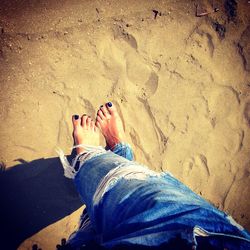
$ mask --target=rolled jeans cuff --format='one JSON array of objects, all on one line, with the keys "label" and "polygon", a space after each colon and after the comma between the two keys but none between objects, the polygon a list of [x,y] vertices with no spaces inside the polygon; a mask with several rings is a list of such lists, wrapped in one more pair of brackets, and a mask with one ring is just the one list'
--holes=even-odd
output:
[{"label": "rolled jeans cuff", "polygon": [[104,154],[107,152],[102,146],[93,146],[82,144],[80,145],[75,146],[72,148],[76,148],[80,147],[84,148],[84,152],[80,153],[72,160],[71,165],[68,160],[64,154],[64,152],[60,149],[57,150],[61,163],[64,169],[64,176],[71,179],[74,179],[77,173],[86,161],[89,160],[94,157],[99,155]]},{"label": "rolled jeans cuff", "polygon": [[133,150],[132,152],[132,147],[127,143],[122,142],[117,144],[116,144],[113,149],[112,151],[116,154],[125,158],[128,160],[133,161],[134,159]]}]

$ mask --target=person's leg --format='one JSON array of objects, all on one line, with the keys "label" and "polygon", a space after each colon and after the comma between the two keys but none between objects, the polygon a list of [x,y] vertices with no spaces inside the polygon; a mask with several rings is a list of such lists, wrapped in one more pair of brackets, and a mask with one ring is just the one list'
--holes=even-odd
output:
[{"label": "person's leg", "polygon": [[100,108],[97,113],[96,121],[96,125],[100,130],[104,137],[106,141],[107,147],[107,149],[109,149],[114,153],[127,159],[132,161],[134,159],[133,154],[132,148],[131,147],[126,141],[125,133],[121,119],[114,104],[110,102],[109,102],[104,105],[101,105]]},{"label": "person's leg", "polygon": [[[131,148],[125,141],[125,132],[124,132],[121,120],[114,105],[108,103],[106,107],[102,107],[103,109],[98,111],[95,125],[91,118],[85,115],[80,118],[77,114],[72,117],[73,127],[73,137],[77,155],[73,160],[71,165],[61,152],[59,152],[60,157],[64,170],[64,174],[66,177],[74,179],[77,189],[82,199],[87,206],[91,206],[91,200],[99,182],[109,171],[118,166],[125,165],[133,159],[133,154]],[[106,151],[103,147],[89,146],[92,145],[98,145],[99,139],[98,128],[100,129],[106,140],[107,146],[110,150]],[[96,161],[91,161],[91,158],[97,158]],[[80,174],[79,172],[83,173],[85,174]]]},{"label": "person's leg", "polygon": [[[181,230],[185,229],[190,230],[190,242],[193,237],[194,229],[195,225],[212,233],[227,234],[231,234],[237,236],[245,237],[248,235],[230,223],[226,215],[209,204],[190,190],[184,185],[168,174],[163,178],[159,177],[143,179],[135,177],[137,165],[124,159],[126,155],[125,135],[120,118],[113,104],[101,107],[102,113],[99,117],[99,110],[96,123],[104,136],[108,147],[112,150],[123,155],[124,158],[118,156],[109,151],[105,154],[99,155],[85,162],[75,179],[78,190],[87,205],[90,217],[94,226],[98,233],[102,233],[105,239],[112,239],[116,234],[123,238],[127,242],[126,235],[128,231],[135,234],[133,239],[138,238],[138,242],[143,242],[142,231],[144,227],[148,229],[151,223],[153,228],[150,236],[145,233],[145,238],[151,238],[151,240],[160,243],[160,238],[154,239],[154,234],[158,233],[161,227],[161,223],[165,224],[164,229],[165,233],[162,240],[165,240],[169,227],[174,226],[175,233],[178,232],[178,225],[182,225]],[[124,167],[121,171],[131,166],[130,171],[125,173],[126,178],[122,179],[111,189],[108,181],[105,182],[106,176],[110,176],[110,171],[121,165]],[[97,195],[100,188],[100,183],[109,188],[103,188],[103,195]],[[114,175],[111,175],[109,180],[118,178]],[[137,234],[136,227],[140,230],[140,235]],[[126,180],[130,174],[132,180]],[[115,228],[120,230],[113,231]],[[91,180],[88,185],[85,184]]]},{"label": "person's leg", "polygon": [[[83,145],[83,147],[76,148],[77,151],[77,155],[72,165],[77,173],[74,179],[78,191],[82,199],[87,206],[91,208],[91,204],[93,196],[101,179],[111,170],[119,166],[130,164],[133,159],[133,153],[131,147],[126,141],[122,122],[115,106],[110,102],[105,105],[102,105],[97,113],[95,126],[90,117],[83,115],[80,122],[79,116],[73,116],[73,134],[75,145]],[[98,133],[98,127],[105,138],[107,144],[106,148],[111,150],[105,151],[104,149],[90,148],[82,144],[91,144],[97,145],[96,141]]]},{"label": "person's leg", "polygon": [[[130,238],[135,243],[151,240],[159,243],[159,232],[163,232],[161,239],[166,240],[167,233],[171,236],[179,231],[185,234],[190,230],[190,240],[193,240],[193,227],[197,225],[202,226],[207,230],[211,228],[211,232],[218,232],[213,227],[211,218],[215,218],[215,222],[216,228],[222,229],[217,233],[225,233],[224,227],[228,227],[228,223],[224,223],[225,218],[212,209],[208,209],[208,205],[202,199],[198,197],[177,181],[170,176],[162,178],[138,178],[144,170],[135,171],[138,166],[134,163],[109,151],[95,152],[91,152],[83,147],[83,151],[78,152],[83,163],[76,175],[74,180],[78,191],[87,208],[88,214],[94,230],[92,232],[92,227],[79,231],[79,235],[75,237],[76,243],[85,242],[90,238],[94,238],[93,233],[100,235],[102,240],[110,241],[110,244],[116,244],[114,237],[119,235],[119,239],[124,239],[124,242],[129,242]],[[88,143],[80,135],[84,134],[78,129],[80,133],[76,133],[75,139],[79,144]],[[130,171],[125,173],[124,178],[119,177],[121,171],[129,168]],[[99,197],[96,204],[97,190],[104,190]],[[109,175],[118,168],[119,167],[119,175]],[[90,125],[88,130],[83,124],[82,129],[92,132]],[[90,152],[92,157],[88,159],[83,158]],[[133,237],[125,238],[128,232],[132,233]],[[227,234],[235,230],[227,230]],[[110,138],[108,138],[107,142],[110,142]],[[80,240],[87,236],[83,241]],[[208,222],[204,221],[209,218]]]},{"label": "person's leg", "polygon": [[[90,117],[84,115],[80,118],[77,114],[72,117],[73,127],[73,133],[74,143],[76,147],[76,156],[73,160],[71,166],[65,158],[61,158],[63,164],[65,169],[65,176],[73,178],[77,190],[81,198],[87,209],[83,214],[80,225],[77,231],[72,234],[68,240],[67,244],[74,246],[78,246],[91,241],[96,237],[96,232],[98,229],[96,226],[96,219],[97,215],[93,213],[93,198],[100,182],[109,172],[111,170],[123,164],[131,163],[126,158],[132,160],[132,156],[133,156],[131,148],[125,143],[120,141],[120,137],[116,137],[116,144],[113,143],[112,138],[108,138],[111,134],[105,134],[105,139],[114,146],[112,149],[114,153],[109,150],[107,151],[101,147],[87,146],[90,145],[98,145],[99,137],[98,129]],[[115,134],[120,133],[118,129]],[[122,158],[118,155],[124,156]]]}]

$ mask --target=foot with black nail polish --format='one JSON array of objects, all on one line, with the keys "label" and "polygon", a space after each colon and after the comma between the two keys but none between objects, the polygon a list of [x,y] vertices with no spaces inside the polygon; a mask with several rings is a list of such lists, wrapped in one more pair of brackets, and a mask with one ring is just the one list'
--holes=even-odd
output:
[{"label": "foot with black nail polish", "polygon": [[101,105],[100,108],[97,113],[96,121],[95,125],[98,127],[105,138],[107,145],[108,148],[112,150],[115,146],[117,144],[121,142],[125,142],[125,134],[121,118],[120,117],[114,104],[110,102],[109,102],[104,105]]},{"label": "foot with black nail polish", "polygon": [[[99,144],[99,132],[94,122],[90,117],[85,114],[80,118],[79,115],[72,115],[73,131],[74,145],[86,144],[89,145],[98,146]],[[82,147],[77,147],[76,150],[77,154],[84,152],[86,150]]]}]

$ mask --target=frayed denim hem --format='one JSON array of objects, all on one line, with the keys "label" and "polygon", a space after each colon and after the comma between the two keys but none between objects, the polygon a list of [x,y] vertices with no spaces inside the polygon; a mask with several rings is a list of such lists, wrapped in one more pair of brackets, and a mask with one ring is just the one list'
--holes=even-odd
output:
[{"label": "frayed denim hem", "polygon": [[[60,149],[58,149],[57,152],[59,156],[61,163],[64,169],[64,176],[71,179],[74,179],[77,173],[86,161],[96,156],[103,154],[107,152],[102,146],[93,146],[82,144],[72,147],[72,149],[81,147],[85,149],[85,151],[79,154],[73,159],[71,165],[64,154],[64,152]],[[79,161],[79,165],[76,169],[76,165]]]}]

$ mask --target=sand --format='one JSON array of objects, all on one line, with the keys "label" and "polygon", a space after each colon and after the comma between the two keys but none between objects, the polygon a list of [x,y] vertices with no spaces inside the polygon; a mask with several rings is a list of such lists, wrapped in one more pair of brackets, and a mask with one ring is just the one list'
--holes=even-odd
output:
[{"label": "sand", "polygon": [[[83,1],[77,0],[65,1],[4,1],[0,2],[0,121],[0,159],[6,168],[22,166],[28,171],[31,164],[38,159],[48,160],[57,157],[55,150],[58,146],[70,155],[72,143],[71,115],[87,113],[94,118],[99,106],[108,101],[115,102],[123,120],[127,139],[135,151],[136,160],[157,171],[169,171],[196,192],[211,202],[217,207],[231,214],[237,221],[250,230],[250,174],[250,13],[250,4],[246,1],[238,1],[237,5],[230,1],[200,1],[127,1]],[[30,249],[34,243],[43,249],[55,249],[55,245],[63,238],[67,238],[77,225],[78,218],[83,208],[78,204],[76,208],[43,227],[32,231],[20,246],[19,250]],[[58,197],[49,197],[47,201],[46,194],[43,198],[45,203],[53,199],[60,202]],[[104,145],[104,140],[100,137],[100,144]],[[40,186],[47,186],[45,181]],[[23,204],[23,209],[30,204]],[[49,174],[50,168],[45,171]],[[19,228],[19,232],[25,229]]]}]

